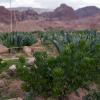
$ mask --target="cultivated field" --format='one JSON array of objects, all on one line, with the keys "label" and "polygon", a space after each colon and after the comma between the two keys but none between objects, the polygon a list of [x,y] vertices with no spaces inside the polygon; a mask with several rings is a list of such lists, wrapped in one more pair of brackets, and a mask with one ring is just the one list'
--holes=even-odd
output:
[{"label": "cultivated field", "polygon": [[49,31],[27,32],[20,32],[4,33],[0,33],[0,100],[15,100],[10,98],[19,98],[17,100],[100,100],[100,33],[94,30],[74,31],[57,31],[51,30],[53,31]]}]

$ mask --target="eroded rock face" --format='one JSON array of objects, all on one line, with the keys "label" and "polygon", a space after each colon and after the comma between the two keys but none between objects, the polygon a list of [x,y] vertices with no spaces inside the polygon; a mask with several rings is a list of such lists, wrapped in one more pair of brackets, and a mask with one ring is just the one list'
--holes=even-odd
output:
[{"label": "eroded rock face", "polygon": [[[18,10],[12,11],[11,11],[6,8],[2,6],[0,6],[0,21],[1,23],[10,24],[11,22],[11,18],[12,20],[12,23],[15,23],[17,21],[29,20],[33,19],[37,19],[38,17],[37,11],[36,13],[34,10],[27,10],[22,12],[16,11]],[[11,17],[12,15],[12,18]]]},{"label": "eroded rock face", "polygon": [[1,43],[0,46],[0,54],[8,53],[9,51],[9,49],[3,45]]},{"label": "eroded rock face", "polygon": [[38,15],[37,12],[34,11],[34,10],[28,9],[30,10],[23,11],[21,14],[22,21],[23,20],[33,20],[31,19],[35,20],[33,19],[38,19]]}]

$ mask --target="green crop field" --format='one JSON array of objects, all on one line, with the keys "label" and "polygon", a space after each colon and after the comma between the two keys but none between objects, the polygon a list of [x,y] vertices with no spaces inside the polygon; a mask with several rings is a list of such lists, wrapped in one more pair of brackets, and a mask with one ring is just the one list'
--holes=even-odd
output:
[{"label": "green crop field", "polygon": [[[79,88],[83,88],[89,91],[89,85],[93,83],[94,83],[100,87],[100,33],[92,30],[90,31],[86,30],[84,31],[64,32],[63,31],[59,32],[51,32],[53,31],[47,32],[40,32],[36,35],[38,36],[31,34],[33,33],[9,33],[1,34],[0,37],[0,43],[8,47],[15,47],[30,46],[35,43],[37,42],[37,38],[41,40],[41,45],[48,49],[44,52],[33,52],[31,56],[35,57],[35,61],[34,64],[30,65],[27,64],[27,57],[21,56],[16,60],[7,60],[3,61],[1,58],[0,63],[0,72],[7,70],[8,66],[9,65],[14,64],[17,66],[16,75],[15,79],[19,79],[23,81],[22,88],[27,93],[24,97],[25,100],[32,100],[33,96],[41,96],[45,98],[52,97],[61,100],[62,97],[62,100],[72,92],[77,90]],[[94,91],[86,96],[85,98],[84,96],[84,100],[100,100],[100,92]],[[56,51],[56,55],[52,56],[48,55],[48,52],[49,48],[54,51]],[[88,99],[91,98],[93,99]]]}]

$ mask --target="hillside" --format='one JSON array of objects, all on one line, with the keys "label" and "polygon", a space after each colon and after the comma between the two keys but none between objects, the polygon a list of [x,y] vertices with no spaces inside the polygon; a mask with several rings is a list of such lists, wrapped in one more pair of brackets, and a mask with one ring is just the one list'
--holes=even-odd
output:
[{"label": "hillside", "polygon": [[9,10],[2,6],[0,6],[0,22],[2,23],[6,23],[6,24],[10,23],[10,21],[11,15]]},{"label": "hillside", "polygon": [[0,32],[7,31],[5,32],[10,31],[11,16],[11,12],[12,12],[12,16],[13,28],[14,31],[32,31],[43,30],[43,31],[52,29],[56,29],[63,30],[61,29],[68,30],[78,30],[89,29],[93,28],[99,30],[100,30],[100,9],[96,7],[92,6],[88,7],[86,7],[76,10],[72,10],[74,9],[64,4],[62,4],[53,11],[48,12],[44,12],[40,14],[31,8],[25,8],[25,10],[22,6],[20,11],[20,7],[18,11],[17,8],[10,11],[6,8],[2,6],[0,8]]}]

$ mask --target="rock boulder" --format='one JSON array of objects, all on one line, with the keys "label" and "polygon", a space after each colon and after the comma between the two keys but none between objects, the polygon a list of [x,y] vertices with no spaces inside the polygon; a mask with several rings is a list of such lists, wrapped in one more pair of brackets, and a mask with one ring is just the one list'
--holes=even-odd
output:
[{"label": "rock boulder", "polygon": [[9,49],[3,45],[1,43],[0,45],[0,54],[9,53]]}]

